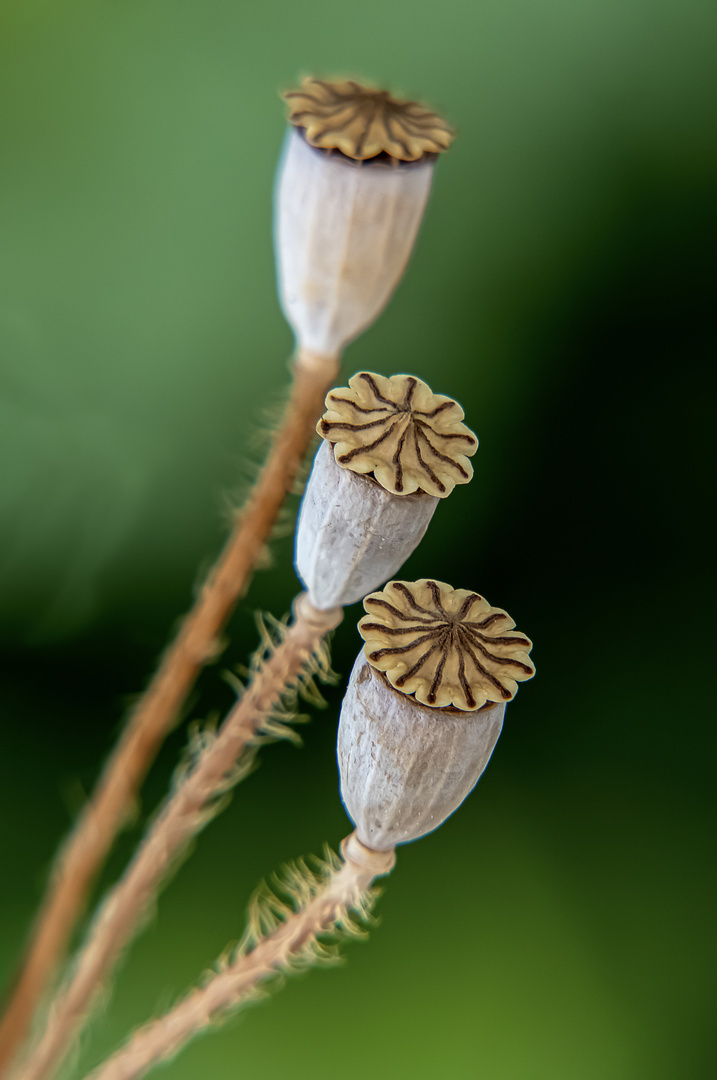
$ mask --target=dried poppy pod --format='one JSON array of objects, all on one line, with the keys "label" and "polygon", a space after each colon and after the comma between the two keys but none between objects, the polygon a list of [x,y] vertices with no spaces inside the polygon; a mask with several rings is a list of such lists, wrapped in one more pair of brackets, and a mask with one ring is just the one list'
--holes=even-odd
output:
[{"label": "dried poppy pod", "polygon": [[532,677],[535,669],[528,656],[532,643],[514,629],[514,622],[503,610],[491,607],[479,594],[424,578],[416,582],[391,581],[384,590],[365,597],[366,613],[358,627],[366,643],[354,666],[342,707],[338,736],[338,756],[342,799],[361,843],[375,850],[388,850],[436,829],[466,798],[485,769],[501,731],[506,704],[517,692],[517,682]]},{"label": "dried poppy pod", "polygon": [[467,483],[473,474],[469,456],[475,453],[479,441],[463,422],[464,412],[455,400],[433,393],[427,385],[412,375],[396,375],[389,378],[363,371],[349,379],[349,386],[331,391],[326,398],[327,410],[316,429],[323,437],[302,502],[297,529],[296,566],[313,605],[321,609],[343,606],[362,598],[394,575],[419,543],[440,499],[447,496],[456,484]]},{"label": "dried poppy pod", "polygon": [[275,225],[279,290],[283,310],[295,333],[299,350],[322,357],[339,355],[346,344],[376,319],[399,281],[413,246],[430,188],[436,155],[448,147],[453,134],[441,118],[414,102],[398,101],[385,91],[368,88],[351,81],[329,83],[307,77],[300,88],[286,93],[290,125],[278,177]]}]

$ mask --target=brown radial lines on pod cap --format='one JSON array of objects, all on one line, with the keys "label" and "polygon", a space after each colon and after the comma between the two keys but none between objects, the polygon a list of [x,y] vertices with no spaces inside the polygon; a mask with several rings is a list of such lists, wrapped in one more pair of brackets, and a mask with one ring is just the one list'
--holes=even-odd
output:
[{"label": "brown radial lines on pod cap", "polygon": [[402,374],[386,377],[370,372],[361,372],[350,378],[348,386],[331,391],[326,398],[327,409],[317,426],[318,433],[333,445],[336,462],[342,467],[360,474],[371,474],[382,487],[393,494],[406,495],[419,491],[441,498],[447,496],[457,484],[467,483],[474,473],[469,459],[478,447],[478,438],[463,422],[464,414],[459,404],[451,398],[433,393],[425,383],[413,376]]},{"label": "brown radial lines on pod cap", "polygon": [[414,162],[446,150],[455,134],[442,118],[416,102],[394,98],[388,91],[361,85],[351,80],[328,82],[307,76],[300,87],[282,94],[289,105],[289,122],[304,130],[307,141],[318,149],[337,150],[354,160],[363,161],[385,155],[397,162]]},{"label": "brown radial lines on pod cap", "polygon": [[452,706],[465,711],[476,711],[488,702],[507,702],[515,696],[518,682],[532,677],[536,671],[529,655],[533,643],[514,629],[515,623],[504,610],[493,607],[477,593],[452,587],[446,583],[429,579],[414,582],[392,581],[381,591],[370,594],[364,601],[365,615],[357,627],[365,642],[364,654],[371,666],[383,673],[394,688],[431,707],[444,708]]}]

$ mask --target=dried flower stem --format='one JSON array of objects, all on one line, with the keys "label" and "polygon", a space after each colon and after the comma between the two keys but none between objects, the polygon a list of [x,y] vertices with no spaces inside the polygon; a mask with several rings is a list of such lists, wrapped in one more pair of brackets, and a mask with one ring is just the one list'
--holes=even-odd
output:
[{"label": "dried flower stem", "polygon": [[295,620],[281,641],[258,668],[237,704],[232,708],[216,736],[205,736],[205,744],[194,764],[181,777],[121,879],[103,902],[67,981],[51,1006],[49,1018],[41,1039],[18,1074],[18,1080],[44,1080],[59,1068],[69,1045],[83,1025],[96,992],[107,979],[124,946],[128,943],[153,901],[162,882],[197,833],[216,812],[218,799],[239,778],[238,763],[242,752],[260,739],[262,727],[285,695],[295,688],[307,670],[311,671],[325,635],[341,621],[342,610],[318,611],[302,593],[294,603]]},{"label": "dried flower stem", "polygon": [[87,1080],[134,1080],[145,1075],[155,1065],[175,1054],[198,1033],[221,1020],[252,994],[261,983],[282,972],[290,971],[304,960],[310,961],[317,954],[318,936],[346,924],[351,909],[365,911],[369,901],[368,891],[376,876],[390,872],[394,862],[394,852],[373,852],[361,845],[353,834],[341,845],[345,862],[335,867],[300,909],[281,918],[277,929],[259,940],[249,952],[240,948],[234,960],[217,964],[218,972],[201,987],[193,991],[165,1015],[137,1030],[127,1044],[91,1073]]},{"label": "dried flower stem", "polygon": [[22,966],[0,1026],[0,1077],[23,1040],[35,1009],[67,947],[72,931],[85,908],[92,885],[116,836],[129,815],[139,789],[162,742],[175,723],[180,709],[203,666],[220,652],[219,635],[247,585],[287,492],[291,489],[338,368],[338,360],[302,352],[295,361],[292,393],[268,458],[227,543],[149,685],[132,712],[125,729],[75,827],[58,855]]}]

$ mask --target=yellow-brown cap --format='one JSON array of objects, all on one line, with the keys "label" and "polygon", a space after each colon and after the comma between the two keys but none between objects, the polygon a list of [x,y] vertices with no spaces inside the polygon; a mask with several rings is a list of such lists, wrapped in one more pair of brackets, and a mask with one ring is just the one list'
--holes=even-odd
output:
[{"label": "yellow-brown cap", "polygon": [[414,162],[447,149],[454,136],[453,131],[440,116],[415,102],[394,98],[388,91],[367,87],[350,80],[329,82],[307,76],[303,79],[301,87],[284,93],[283,97],[289,104],[289,122],[303,129],[309,145],[326,150],[337,150],[354,160],[365,161],[385,154],[396,161]]},{"label": "yellow-brown cap", "polygon": [[507,702],[515,696],[518,682],[533,677],[535,669],[528,655],[532,647],[531,640],[514,630],[515,624],[504,610],[493,607],[477,593],[452,587],[443,582],[422,578],[417,582],[390,581],[382,591],[369,594],[363,602],[367,613],[357,626],[366,643],[363,652],[371,666],[385,674],[391,686],[425,705],[437,708],[452,706],[465,711],[476,711],[488,702]]},{"label": "yellow-brown cap", "polygon": [[469,459],[476,451],[479,439],[463,422],[464,414],[459,404],[447,396],[434,394],[427,384],[413,376],[402,374],[386,377],[370,372],[360,372],[350,378],[348,386],[331,391],[326,398],[327,410],[317,425],[317,432],[334,446],[335,459],[340,466],[361,474],[371,474],[388,491],[397,495],[407,495],[420,490],[437,497],[446,497],[457,484],[467,483],[474,473]]}]

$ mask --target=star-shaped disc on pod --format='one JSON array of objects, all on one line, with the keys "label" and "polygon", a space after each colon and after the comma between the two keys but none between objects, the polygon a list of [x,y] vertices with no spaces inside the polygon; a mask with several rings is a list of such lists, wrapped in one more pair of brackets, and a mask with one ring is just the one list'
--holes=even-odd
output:
[{"label": "star-shaped disc on pod", "polygon": [[416,582],[391,581],[382,590],[364,598],[366,614],[357,626],[366,643],[363,652],[372,667],[383,673],[394,688],[428,706],[442,708],[450,706],[467,711],[477,710],[488,702],[507,702],[515,696],[518,682],[533,677],[535,669],[528,655],[532,647],[531,640],[514,630],[515,623],[504,610],[493,607],[477,593],[452,587],[443,582],[423,578]]},{"label": "star-shaped disc on pod", "polygon": [[303,80],[301,88],[287,92],[282,96],[290,103],[289,119],[292,124],[303,129],[309,145],[326,150],[338,150],[353,160],[364,161],[384,155],[392,159],[394,164],[417,161],[447,150],[453,138],[453,131],[441,117],[416,102],[397,99],[385,90],[363,86],[351,80],[329,82],[309,77]]},{"label": "star-shaped disc on pod", "polygon": [[442,498],[450,494],[456,484],[468,483],[474,473],[469,459],[477,450],[478,438],[463,422],[464,413],[459,404],[451,398],[433,393],[426,383],[413,376],[402,374],[386,377],[369,372],[360,372],[349,379],[349,386],[330,392],[326,399],[327,411],[317,425],[318,434],[334,445],[335,460],[341,466],[360,474],[371,474],[389,492],[400,496],[419,491]]}]

